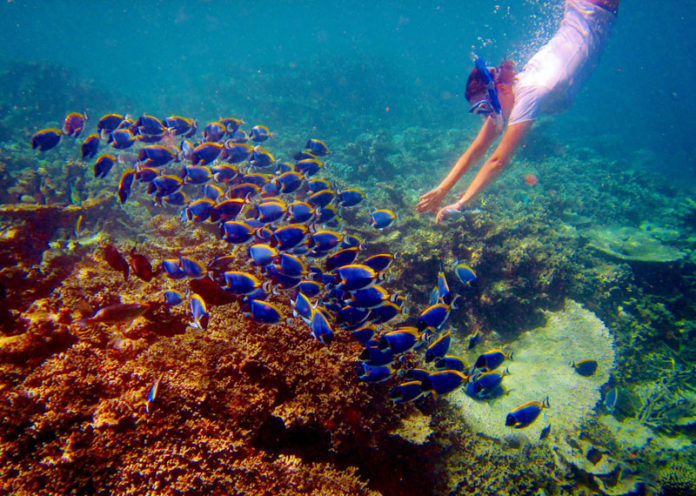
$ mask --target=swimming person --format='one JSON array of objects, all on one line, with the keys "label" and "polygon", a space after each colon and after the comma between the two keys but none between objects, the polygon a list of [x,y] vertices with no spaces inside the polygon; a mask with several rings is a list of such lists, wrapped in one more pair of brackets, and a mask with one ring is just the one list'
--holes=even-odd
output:
[{"label": "swimming person", "polygon": [[[567,108],[595,66],[615,22],[620,0],[566,0],[564,17],[556,34],[527,63],[520,74],[515,74],[513,61],[503,61],[500,67],[488,69],[478,56],[475,61],[476,66],[469,75],[465,96],[472,107],[470,112],[484,116],[484,122],[474,141],[458,159],[445,179],[434,189],[420,196],[416,212],[437,212],[436,224],[451,214],[460,210],[502,173],[539,115],[559,112]],[[441,201],[463,175],[480,160],[501,133],[501,141],[457,202],[440,208]]]}]

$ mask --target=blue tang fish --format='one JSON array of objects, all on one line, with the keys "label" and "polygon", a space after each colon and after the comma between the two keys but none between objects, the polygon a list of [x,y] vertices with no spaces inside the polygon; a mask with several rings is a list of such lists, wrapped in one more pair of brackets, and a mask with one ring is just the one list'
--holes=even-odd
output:
[{"label": "blue tang fish", "polygon": [[350,264],[338,268],[336,271],[340,280],[340,288],[349,291],[353,291],[367,287],[373,284],[377,278],[377,274],[374,270],[367,266],[358,264]]},{"label": "blue tang fish", "polygon": [[392,225],[397,218],[397,215],[390,210],[386,209],[372,209],[370,213],[370,221],[374,228],[379,229],[384,229]]},{"label": "blue tang fish", "polygon": [[479,355],[474,365],[474,369],[478,369],[495,370],[506,358],[512,361],[513,354],[512,352],[508,352],[498,349],[493,349]]},{"label": "blue tang fish", "polygon": [[434,367],[438,370],[457,370],[463,372],[469,368],[462,358],[452,355],[444,355],[444,356],[435,360]]},{"label": "blue tang fish", "polygon": [[379,346],[381,350],[389,349],[392,354],[399,354],[411,350],[420,339],[421,335],[415,327],[401,327],[382,335],[379,342]]},{"label": "blue tang fish", "polygon": [[261,281],[253,275],[247,273],[235,271],[230,271],[223,274],[226,286],[224,289],[232,294],[241,295],[247,295],[253,292],[262,286]]},{"label": "blue tang fish", "polygon": [[165,304],[169,306],[176,306],[180,304],[185,300],[185,296],[181,292],[174,290],[165,290],[164,293]]},{"label": "blue tang fish", "polygon": [[331,153],[328,148],[326,144],[322,141],[317,139],[311,139],[307,140],[305,147],[312,155],[317,156],[325,156]]},{"label": "blue tang fish", "polygon": [[333,337],[333,333],[327,313],[321,308],[316,308],[313,313],[311,324],[311,335],[322,343],[325,344],[329,344]]},{"label": "blue tang fish", "polygon": [[278,323],[281,319],[281,312],[277,307],[270,303],[260,300],[253,299],[255,300],[251,300],[251,309],[250,313],[252,317],[256,322],[268,324],[273,324]]},{"label": "blue tang fish", "polygon": [[58,145],[61,137],[61,131],[58,129],[51,128],[49,129],[44,129],[37,132],[32,136],[31,141],[32,149],[38,149],[43,152],[51,149]]},{"label": "blue tang fish", "polygon": [[147,415],[150,415],[153,411],[154,405],[159,393],[159,389],[162,378],[163,378],[164,372],[162,372],[152,386],[148,393],[145,405],[145,410]]},{"label": "blue tang fish", "polygon": [[598,362],[595,360],[587,359],[577,362],[573,362],[572,366],[578,374],[587,377],[593,376],[598,367]]},{"label": "blue tang fish", "polygon": [[454,271],[456,276],[462,283],[467,285],[477,279],[475,272],[468,265],[461,263],[455,263]]},{"label": "blue tang fish", "polygon": [[432,391],[435,394],[442,395],[447,394],[459,388],[468,382],[468,376],[459,371],[453,370],[443,370],[431,373],[430,373],[423,385],[424,389]]},{"label": "blue tang fish", "polygon": [[407,381],[395,386],[390,392],[390,399],[396,403],[403,403],[416,400],[424,394],[423,385],[422,381]]},{"label": "blue tang fish", "polygon": [[514,409],[507,415],[505,425],[519,429],[524,428],[532,424],[539,416],[543,409],[550,408],[548,395],[542,402],[536,401],[529,402],[519,406]]},{"label": "blue tang fish", "polygon": [[447,332],[429,345],[426,350],[425,357],[425,361],[429,363],[439,357],[444,357],[449,349],[450,344],[452,335],[451,332]]},{"label": "blue tang fish", "polygon": [[203,278],[207,274],[207,270],[202,264],[191,258],[183,256],[180,256],[179,261],[179,266],[185,277],[189,277],[194,279],[198,279]]},{"label": "blue tang fish", "polygon": [[391,367],[385,365],[379,366],[375,366],[362,363],[358,365],[356,372],[358,376],[358,379],[363,382],[377,383],[386,381],[391,378],[393,371]]},{"label": "blue tang fish", "polygon": [[132,169],[128,169],[122,173],[119,183],[118,192],[118,196],[121,203],[124,204],[130,194],[132,185],[136,174],[135,170]]},{"label": "blue tang fish", "polygon": [[97,153],[99,147],[100,139],[99,134],[92,134],[87,136],[81,145],[81,156],[82,160],[93,158]]},{"label": "blue tang fish", "polygon": [[208,325],[209,317],[204,300],[199,294],[192,295],[189,307],[192,320],[192,326],[202,330],[206,330]]}]

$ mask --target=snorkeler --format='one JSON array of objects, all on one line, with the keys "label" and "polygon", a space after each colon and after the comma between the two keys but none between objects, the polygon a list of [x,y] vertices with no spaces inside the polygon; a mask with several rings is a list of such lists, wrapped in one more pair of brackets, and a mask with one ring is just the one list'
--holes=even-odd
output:
[{"label": "snorkeler", "polygon": [[[556,34],[528,62],[521,73],[515,74],[513,61],[503,61],[500,67],[488,69],[478,56],[475,62],[476,66],[469,75],[465,95],[472,107],[470,112],[484,116],[484,123],[474,141],[456,162],[447,176],[436,188],[420,196],[416,212],[437,212],[436,224],[451,214],[460,210],[502,173],[539,115],[559,112],[567,108],[595,66],[615,22],[620,0],[566,0],[564,17]],[[502,139],[458,201],[440,209],[441,201],[463,175],[480,160],[501,133]]]}]

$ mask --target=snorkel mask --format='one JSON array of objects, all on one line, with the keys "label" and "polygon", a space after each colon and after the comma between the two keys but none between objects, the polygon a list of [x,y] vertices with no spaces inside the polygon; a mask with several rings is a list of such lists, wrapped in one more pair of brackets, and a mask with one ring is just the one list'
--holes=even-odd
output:
[{"label": "snorkel mask", "polygon": [[481,57],[475,55],[474,63],[479,72],[482,76],[487,89],[487,97],[474,102],[469,112],[480,115],[484,118],[490,116],[494,119],[497,127],[502,127],[502,110],[496,87],[496,83],[494,78]]}]

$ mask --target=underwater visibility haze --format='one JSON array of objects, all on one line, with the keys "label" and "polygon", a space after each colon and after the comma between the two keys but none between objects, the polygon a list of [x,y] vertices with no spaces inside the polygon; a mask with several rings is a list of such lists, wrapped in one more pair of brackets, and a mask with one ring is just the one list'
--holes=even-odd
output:
[{"label": "underwater visibility haze", "polygon": [[[598,66],[566,113],[540,117],[505,172],[457,215],[435,225],[433,214],[416,214],[419,197],[439,184],[482,126],[463,95],[476,53],[492,65],[511,58],[519,69],[554,34],[563,16],[563,0],[514,0],[507,2],[379,2],[283,1],[267,3],[211,1],[96,2],[12,0],[0,7],[0,435],[0,494],[625,495],[696,495],[696,207],[695,100],[690,88],[696,68],[688,53],[696,4],[624,1]],[[455,202],[477,170],[467,173],[444,202]]]}]

